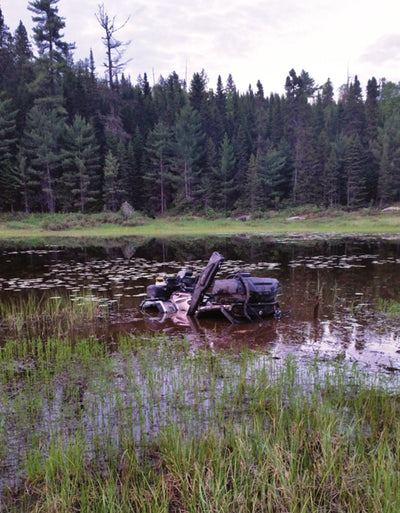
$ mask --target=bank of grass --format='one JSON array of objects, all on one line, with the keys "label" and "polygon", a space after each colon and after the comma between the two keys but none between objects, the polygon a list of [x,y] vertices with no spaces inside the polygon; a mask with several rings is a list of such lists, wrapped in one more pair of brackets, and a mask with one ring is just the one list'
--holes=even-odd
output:
[{"label": "bank of grass", "polygon": [[316,359],[302,368],[290,356],[284,361],[276,360],[261,352],[245,351],[216,353],[206,349],[193,350],[185,339],[119,336],[111,349],[95,337],[78,340],[56,337],[29,341],[8,340],[0,350],[0,406],[3,421],[0,425],[0,510],[10,512],[147,512],[331,512],[396,512],[400,510],[400,398],[393,385],[374,380],[342,362],[322,362]]},{"label": "bank of grass", "polygon": [[0,215],[0,239],[62,237],[85,237],[114,238],[126,236],[140,236],[163,237],[184,235],[188,236],[225,235],[241,233],[250,234],[302,234],[322,233],[331,234],[400,234],[400,212],[396,211],[387,213],[371,209],[348,213],[340,211],[319,211],[311,208],[261,214],[242,221],[235,217],[193,216],[189,215],[151,219],[136,213],[129,219],[125,219],[119,214],[102,213],[98,214],[31,214]]}]

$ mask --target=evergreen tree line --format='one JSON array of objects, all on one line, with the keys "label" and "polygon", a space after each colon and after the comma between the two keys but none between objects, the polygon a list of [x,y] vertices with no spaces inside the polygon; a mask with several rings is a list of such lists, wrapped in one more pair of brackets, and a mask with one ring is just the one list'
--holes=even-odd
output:
[{"label": "evergreen tree line", "polygon": [[265,94],[259,81],[254,92],[251,87],[243,94],[237,90],[231,74],[224,85],[219,76],[215,89],[209,88],[206,72],[195,73],[188,85],[174,72],[151,86],[145,73],[134,86],[121,72],[122,65],[111,51],[119,46],[105,11],[99,11],[108,60],[107,79],[98,78],[92,53],[86,61],[73,62],[73,46],[63,41],[64,20],[58,13],[57,0],[34,0],[28,3],[34,23],[32,43],[22,22],[12,34],[0,9],[0,211],[51,212],[84,212],[104,210],[117,211],[125,200],[137,210],[153,215],[169,212],[255,212],[295,205],[311,204],[326,207],[357,208],[371,204],[383,206],[400,201],[400,84],[370,78],[364,94],[358,77],[341,87],[337,101],[330,79],[320,88],[307,72],[291,70],[287,76],[284,94]]}]

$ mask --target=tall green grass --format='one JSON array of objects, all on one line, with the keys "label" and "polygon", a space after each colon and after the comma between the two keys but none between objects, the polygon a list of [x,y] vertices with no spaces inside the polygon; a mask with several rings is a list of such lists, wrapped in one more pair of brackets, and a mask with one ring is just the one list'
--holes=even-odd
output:
[{"label": "tall green grass", "polygon": [[76,340],[54,337],[9,341],[0,349],[0,511],[87,512],[137,511],[166,512],[230,512],[234,511],[297,512],[365,512],[400,511],[400,399],[395,382],[369,376],[345,364],[313,361],[301,366],[290,356],[284,361],[273,359],[263,352],[194,350],[184,338],[119,336],[110,352],[96,336]]},{"label": "tall green grass", "polygon": [[397,319],[400,318],[400,302],[393,300],[378,298],[378,302],[377,306],[378,310],[382,311],[388,315],[391,318]]},{"label": "tall green grass", "polygon": [[89,322],[93,322],[97,319],[108,315],[107,304],[88,294],[79,295],[72,295],[62,292],[56,296],[42,295],[33,292],[26,295],[15,296],[0,300],[0,335],[7,336],[33,338],[40,336],[54,335],[60,336]]},{"label": "tall green grass", "polygon": [[[245,222],[236,219],[234,215],[230,216],[221,214],[218,218],[207,216],[203,217],[190,215],[162,217],[154,219],[150,219],[136,212],[128,221],[119,214],[106,213],[92,214],[19,214],[12,217],[6,214],[0,215],[0,239],[26,238],[31,239],[57,236],[70,237],[96,237],[100,238],[130,236],[156,236],[161,237],[183,235],[191,236],[242,233],[269,233],[284,234],[288,233],[357,234],[380,234],[385,233],[396,234],[400,233],[400,216],[396,213],[384,213],[372,210],[354,212],[332,211],[319,211],[313,207],[294,209],[272,213],[261,212]],[[294,216],[299,218],[296,220],[289,219]]]}]

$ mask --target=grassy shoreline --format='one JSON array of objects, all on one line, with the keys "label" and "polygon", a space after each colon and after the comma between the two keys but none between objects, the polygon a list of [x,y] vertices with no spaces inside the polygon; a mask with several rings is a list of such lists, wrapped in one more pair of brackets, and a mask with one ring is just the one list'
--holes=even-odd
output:
[{"label": "grassy shoreline", "polygon": [[195,236],[245,234],[266,234],[270,235],[301,234],[327,234],[334,235],[361,234],[381,234],[400,237],[400,212],[383,213],[375,211],[369,212],[344,213],[342,212],[333,214],[323,213],[289,216],[287,212],[272,215],[268,217],[258,218],[241,221],[234,218],[226,218],[210,219],[192,216],[170,217],[151,219],[140,217],[125,222],[116,215],[111,220],[104,216],[93,214],[39,214],[25,215],[19,214],[14,217],[7,215],[0,215],[0,240],[41,238],[45,239],[53,237],[68,238],[116,238],[134,236],[165,237],[178,236]]}]

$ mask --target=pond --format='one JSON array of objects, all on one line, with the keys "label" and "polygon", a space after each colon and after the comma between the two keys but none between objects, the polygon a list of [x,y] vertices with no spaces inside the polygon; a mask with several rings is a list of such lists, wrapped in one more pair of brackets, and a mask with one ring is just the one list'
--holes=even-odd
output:
[{"label": "pond", "polygon": [[[186,432],[220,431],[228,423],[239,423],[266,401],[256,397],[276,389],[285,396],[315,386],[320,390],[330,387],[330,373],[342,383],[341,369],[358,367],[369,379],[384,378],[394,390],[400,378],[400,331],[398,317],[389,316],[386,306],[399,303],[400,245],[399,240],[369,239],[280,238],[238,236],[226,238],[160,240],[133,239],[86,245],[62,245],[54,241],[46,247],[0,246],[0,301],[4,304],[20,304],[31,296],[56,302],[63,296],[96,304],[108,313],[94,322],[77,326],[76,344],[65,332],[66,339],[38,337],[31,343],[23,338],[10,341],[0,319],[0,499],[7,489],[24,489],[23,480],[33,483],[41,481],[61,454],[70,451],[103,471],[107,462],[114,459],[128,447],[144,448],[164,427],[176,424]],[[238,271],[249,271],[253,276],[277,278],[281,284],[280,300],[283,318],[231,324],[227,319],[199,319],[178,315],[144,314],[139,307],[148,287],[160,274],[175,275],[182,267],[200,272],[214,250],[225,256],[218,278]],[[358,388],[357,377],[345,374],[346,386]],[[166,335],[162,340],[148,334]]]},{"label": "pond", "polygon": [[[337,239],[289,237],[276,240],[263,236],[254,237],[239,236],[226,238],[160,240],[150,239],[126,239],[119,241],[108,241],[107,245],[66,247],[56,244],[43,248],[0,247],[0,300],[7,301],[33,292],[55,299],[65,292],[78,298],[83,295],[108,306],[109,320],[85,328],[109,340],[120,333],[136,334],[154,332],[185,336],[194,347],[231,348],[263,348],[279,359],[291,354],[300,360],[315,357],[353,362],[372,372],[395,372],[400,370],[400,332],[397,319],[384,312],[386,304],[400,302],[400,241],[380,238],[345,238]],[[281,286],[279,299],[284,316],[279,322],[273,319],[232,325],[225,319],[189,319],[184,315],[166,315],[144,314],[139,307],[148,285],[153,283],[158,274],[175,275],[182,267],[200,271],[215,249],[226,257],[217,276],[222,277],[235,271],[249,271],[254,276],[278,278]],[[317,316],[315,308],[317,295],[319,299]]]}]

